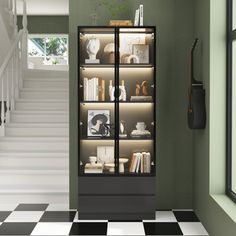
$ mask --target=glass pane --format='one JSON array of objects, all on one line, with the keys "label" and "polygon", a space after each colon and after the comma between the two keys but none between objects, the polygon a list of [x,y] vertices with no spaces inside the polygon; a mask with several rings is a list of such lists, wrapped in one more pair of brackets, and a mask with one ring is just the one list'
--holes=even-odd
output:
[{"label": "glass pane", "polygon": [[87,174],[114,174],[115,172],[114,150],[114,140],[81,140],[80,143],[80,175]]},{"label": "glass pane", "polygon": [[233,52],[232,73],[233,77],[232,75],[232,189],[236,194],[236,41],[234,41],[233,44]]},{"label": "glass pane", "polygon": [[119,40],[120,44],[120,63],[123,64],[153,64],[154,60],[153,50],[153,41],[154,39],[152,30],[144,28],[138,29],[140,32],[128,28],[126,29],[120,29],[120,36]]},{"label": "glass pane", "polygon": [[45,39],[43,38],[29,38],[28,43],[28,55],[31,57],[43,57],[45,53]]},{"label": "glass pane", "polygon": [[85,27],[85,29],[81,31],[80,40],[81,45],[80,50],[80,61],[81,65],[85,64],[94,64],[99,65],[110,64],[114,64],[115,58],[115,53],[114,55],[115,48],[114,44],[115,38],[114,29],[110,28],[97,28],[86,29]]},{"label": "glass pane", "polygon": [[46,56],[62,56],[67,57],[68,55],[68,45],[67,38],[61,37],[49,37],[47,38],[46,39]]},{"label": "glass pane", "polygon": [[153,140],[154,132],[153,119],[154,103],[131,103],[121,102],[119,105],[120,114],[119,115],[120,122],[119,133],[120,140],[119,165],[119,173],[132,174],[151,174],[151,164],[154,159],[153,156]]}]

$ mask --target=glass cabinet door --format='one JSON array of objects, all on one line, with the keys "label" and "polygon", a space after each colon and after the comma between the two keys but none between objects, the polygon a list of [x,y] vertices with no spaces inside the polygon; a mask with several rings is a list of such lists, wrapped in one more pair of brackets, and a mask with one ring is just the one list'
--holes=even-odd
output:
[{"label": "glass cabinet door", "polygon": [[154,151],[155,123],[154,125],[155,115],[154,113],[155,109],[154,104],[155,94],[154,90],[155,86],[154,49],[154,28],[119,28],[119,88],[120,92],[119,101],[119,174],[130,175],[145,175],[152,174],[154,162]]},{"label": "glass cabinet door", "polygon": [[115,174],[115,115],[114,94],[112,97],[108,86],[114,86],[115,80],[115,55],[114,50],[115,36],[115,32],[114,28],[101,27],[97,28],[89,27],[85,28],[81,27],[79,33],[80,42],[79,51],[79,59],[80,63],[79,74],[80,102],[79,106],[80,134],[79,150],[80,156],[80,175],[92,175]]}]

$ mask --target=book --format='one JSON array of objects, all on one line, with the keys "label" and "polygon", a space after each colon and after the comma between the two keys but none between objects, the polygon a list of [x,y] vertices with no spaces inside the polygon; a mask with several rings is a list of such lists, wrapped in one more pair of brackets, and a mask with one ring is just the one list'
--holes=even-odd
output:
[{"label": "book", "polygon": [[99,79],[99,83],[98,87],[99,85],[98,89],[99,93],[98,98],[99,101],[105,101],[105,80],[101,79]]},{"label": "book", "polygon": [[138,26],[139,24],[139,19],[140,15],[139,12],[141,10],[137,9],[135,13],[134,26]]},{"label": "book", "polygon": [[140,24],[138,25],[142,26],[144,25],[143,21],[144,23],[143,12],[143,5],[140,5],[140,9],[139,7],[140,13],[140,23],[139,21]]},{"label": "book", "polygon": [[130,20],[110,20],[109,22],[109,26],[133,26],[132,21]]},{"label": "book", "polygon": [[94,164],[88,163],[85,164],[84,173],[103,173],[103,164],[99,163]]},{"label": "book", "polygon": [[147,102],[151,101],[149,102],[153,101],[153,100],[152,96],[131,96],[130,101],[149,101]]}]

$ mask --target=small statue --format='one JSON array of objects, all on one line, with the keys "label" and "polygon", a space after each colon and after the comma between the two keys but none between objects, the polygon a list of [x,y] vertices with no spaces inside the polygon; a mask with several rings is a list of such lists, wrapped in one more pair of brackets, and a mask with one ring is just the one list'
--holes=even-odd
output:
[{"label": "small statue", "polygon": [[149,95],[148,90],[147,81],[144,80],[141,85],[142,93],[143,96],[148,96]]},{"label": "small statue", "polygon": [[88,39],[86,43],[86,50],[88,54],[89,57],[90,58],[85,60],[85,63],[100,63],[100,60],[95,58],[97,57],[96,56],[100,48],[100,40],[97,38],[93,37],[89,39]]},{"label": "small statue", "polygon": [[[124,83],[124,79],[123,81],[122,79],[121,84],[119,87],[120,91],[119,101],[126,101],[126,91]],[[115,93],[115,88],[112,84],[112,80],[110,80],[109,87],[109,93],[110,101],[114,101],[115,100],[114,91]]]},{"label": "small statue", "polygon": [[141,88],[139,84],[136,84],[135,94],[136,96],[140,96],[140,90]]}]

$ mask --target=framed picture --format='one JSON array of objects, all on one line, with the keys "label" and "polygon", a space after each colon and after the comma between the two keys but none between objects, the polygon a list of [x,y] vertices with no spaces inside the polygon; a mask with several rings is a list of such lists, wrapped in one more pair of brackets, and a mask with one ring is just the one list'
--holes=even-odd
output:
[{"label": "framed picture", "polygon": [[87,136],[89,137],[93,136],[108,137],[110,136],[109,123],[110,125],[110,110],[88,110]]},{"label": "framed picture", "polygon": [[129,34],[123,33],[125,34],[120,34],[120,54],[121,56],[125,54],[131,55],[132,53],[132,48],[134,44],[140,44],[145,45],[146,41],[146,35],[144,34]]},{"label": "framed picture", "polygon": [[133,47],[133,55],[137,56],[139,59],[139,63],[145,64],[143,63],[149,63],[149,45],[138,44],[134,44]]}]

